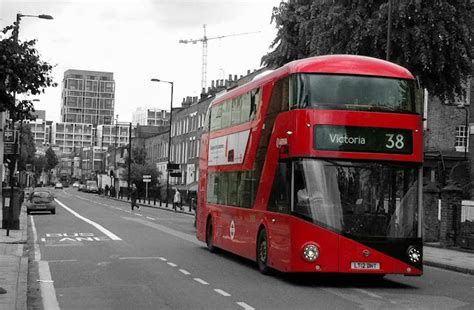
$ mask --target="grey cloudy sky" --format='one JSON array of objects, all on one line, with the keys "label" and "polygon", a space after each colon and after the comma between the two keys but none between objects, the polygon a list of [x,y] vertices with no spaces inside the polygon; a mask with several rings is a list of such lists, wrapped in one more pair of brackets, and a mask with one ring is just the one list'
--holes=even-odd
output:
[{"label": "grey cloudy sky", "polygon": [[[139,106],[151,106],[169,110],[170,85],[150,82],[151,77],[175,82],[174,106],[179,106],[183,97],[200,95],[202,44],[179,44],[179,39],[197,39],[203,36],[203,24],[207,24],[207,37],[259,31],[257,33],[208,41],[208,60],[207,81],[224,78],[231,74],[243,75],[250,69],[259,69],[261,56],[268,52],[276,31],[275,26],[270,24],[272,8],[279,5],[280,0],[79,0],[0,0],[0,24],[2,28],[13,23],[18,12],[31,15],[48,14],[54,16],[53,21],[23,17],[20,28],[20,40],[38,39],[37,47],[43,59],[55,66],[53,72],[54,80],[60,84],[66,69],[77,69],[113,72],[116,83],[116,111],[119,115],[119,121],[131,121],[132,112]],[[39,97],[40,101],[35,108],[47,110],[47,118],[59,122],[61,90],[59,86]]]}]

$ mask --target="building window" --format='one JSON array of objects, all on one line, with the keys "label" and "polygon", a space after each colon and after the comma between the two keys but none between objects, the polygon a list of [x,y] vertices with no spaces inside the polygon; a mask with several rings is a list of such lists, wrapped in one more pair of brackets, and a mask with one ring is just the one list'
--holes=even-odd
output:
[{"label": "building window", "polygon": [[467,133],[466,126],[462,125],[463,126],[456,126],[455,147],[457,152],[458,151],[464,151],[465,147],[468,147]]}]

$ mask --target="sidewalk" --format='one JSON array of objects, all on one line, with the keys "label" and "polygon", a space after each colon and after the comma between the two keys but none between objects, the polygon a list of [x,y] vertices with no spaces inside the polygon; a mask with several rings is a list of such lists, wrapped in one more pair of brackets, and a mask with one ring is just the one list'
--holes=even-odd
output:
[{"label": "sidewalk", "polygon": [[[28,264],[28,256],[23,254],[27,239],[27,227],[28,225],[25,207],[22,207],[20,215],[20,230],[10,230],[10,236],[6,236],[7,229],[0,229],[0,309],[11,309],[22,310],[27,309],[27,286]],[[0,209],[0,223],[1,223],[3,215]]]},{"label": "sidewalk", "polygon": [[423,254],[424,264],[428,266],[432,266],[436,267],[469,274],[474,275],[474,253],[467,252],[450,249],[440,248],[432,246],[426,246],[426,244],[423,248]]}]

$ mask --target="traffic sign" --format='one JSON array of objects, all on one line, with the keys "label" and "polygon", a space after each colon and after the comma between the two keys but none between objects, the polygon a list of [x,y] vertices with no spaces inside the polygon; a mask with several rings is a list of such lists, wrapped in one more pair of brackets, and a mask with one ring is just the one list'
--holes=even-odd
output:
[{"label": "traffic sign", "polygon": [[4,143],[15,143],[15,135],[16,131],[12,130],[5,130],[4,133]]},{"label": "traffic sign", "polygon": [[151,179],[151,175],[143,175],[143,179]]},{"label": "traffic sign", "polygon": [[143,179],[143,182],[146,183],[150,183],[151,181],[151,179]]}]

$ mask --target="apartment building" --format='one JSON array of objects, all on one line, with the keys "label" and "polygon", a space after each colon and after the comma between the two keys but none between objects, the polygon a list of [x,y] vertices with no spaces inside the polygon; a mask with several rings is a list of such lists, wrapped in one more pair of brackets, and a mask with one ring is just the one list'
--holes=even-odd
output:
[{"label": "apartment building", "polygon": [[92,124],[95,126],[103,124],[112,124],[113,120],[115,100],[115,83],[112,72],[103,72],[72,69],[65,71],[62,86],[61,109],[61,121],[69,123],[85,123]]},{"label": "apartment building", "polygon": [[132,123],[135,125],[139,124],[144,126],[148,125],[153,126],[169,126],[169,121],[170,115],[169,111],[159,109],[155,108],[151,108],[139,107],[132,115]]},{"label": "apartment building", "polygon": [[95,132],[92,124],[76,123],[53,123],[52,128],[52,139],[51,143],[57,146],[61,153],[69,153],[73,152],[75,148],[89,147],[95,143],[93,139]]},{"label": "apartment building", "polygon": [[96,138],[97,143],[95,145],[106,147],[111,146],[117,146],[117,147],[129,144],[129,125],[118,124],[116,125],[97,125]]}]

